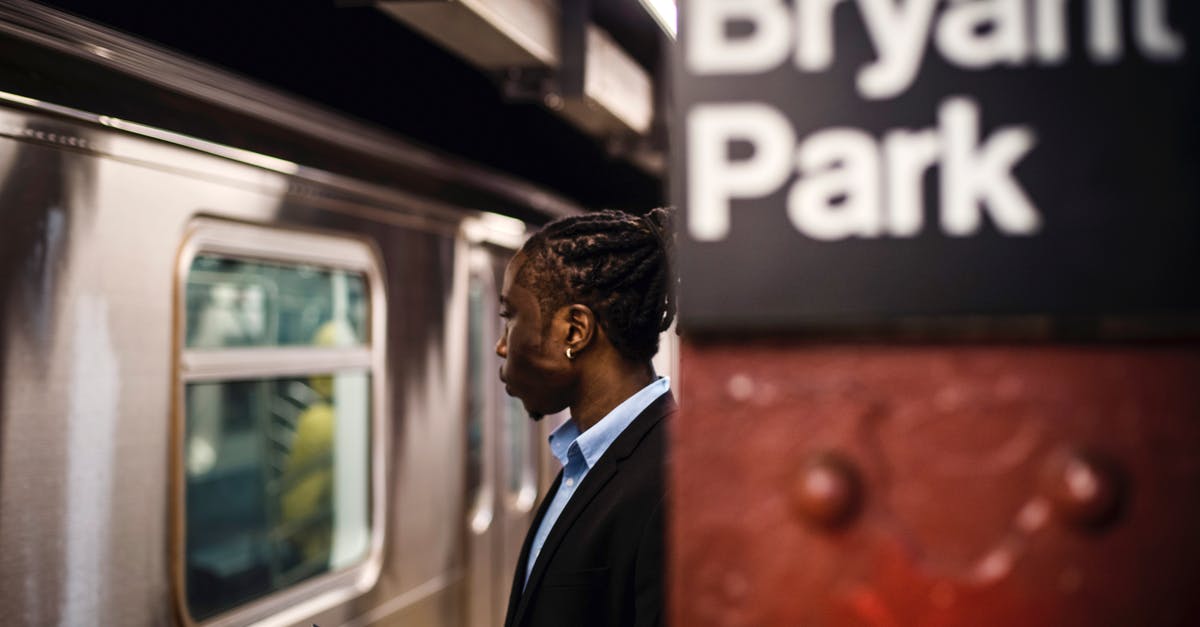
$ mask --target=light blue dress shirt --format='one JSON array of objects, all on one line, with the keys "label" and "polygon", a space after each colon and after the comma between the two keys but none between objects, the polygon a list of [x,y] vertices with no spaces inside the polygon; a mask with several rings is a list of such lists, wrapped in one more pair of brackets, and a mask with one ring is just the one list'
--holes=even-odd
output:
[{"label": "light blue dress shirt", "polygon": [[563,464],[563,476],[558,488],[535,534],[525,569],[525,581],[527,582],[542,548],[551,530],[583,479],[607,449],[637,416],[641,414],[651,403],[670,390],[668,377],[660,377],[624,401],[593,426],[581,434],[574,420],[568,419],[549,436],[549,444],[552,454]]}]

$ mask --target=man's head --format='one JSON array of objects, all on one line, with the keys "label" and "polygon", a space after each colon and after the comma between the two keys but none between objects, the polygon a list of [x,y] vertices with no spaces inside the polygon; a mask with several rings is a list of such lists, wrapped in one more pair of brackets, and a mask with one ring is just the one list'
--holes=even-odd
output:
[{"label": "man's head", "polygon": [[649,368],[649,361],[657,351],[659,334],[670,326],[675,314],[672,212],[668,209],[655,209],[643,217],[612,210],[569,217],[551,223],[528,240],[507,267],[502,295],[502,314],[508,321],[496,352],[506,360],[500,374],[510,394],[521,399],[534,417],[559,411],[575,402],[587,386],[621,368]]}]

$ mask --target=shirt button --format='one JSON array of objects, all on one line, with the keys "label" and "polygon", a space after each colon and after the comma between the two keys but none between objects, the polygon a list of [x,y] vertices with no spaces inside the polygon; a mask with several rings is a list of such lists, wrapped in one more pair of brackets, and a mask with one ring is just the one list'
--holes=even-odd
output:
[{"label": "shirt button", "polygon": [[569,478],[565,480],[565,482],[566,486],[570,487],[574,485],[574,479]]}]

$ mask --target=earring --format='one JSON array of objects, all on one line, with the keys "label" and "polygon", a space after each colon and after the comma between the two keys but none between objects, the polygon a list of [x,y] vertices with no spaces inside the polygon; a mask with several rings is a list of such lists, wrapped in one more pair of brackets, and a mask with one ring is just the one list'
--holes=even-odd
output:
[{"label": "earring", "polygon": [[567,347],[565,353],[568,360],[573,360],[573,354],[572,349],[571,347]]}]

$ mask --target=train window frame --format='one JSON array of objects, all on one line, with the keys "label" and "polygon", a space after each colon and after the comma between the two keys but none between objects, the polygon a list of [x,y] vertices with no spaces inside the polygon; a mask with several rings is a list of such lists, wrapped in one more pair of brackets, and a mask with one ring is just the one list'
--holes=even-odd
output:
[{"label": "train window frame", "polygon": [[[490,259],[486,250],[476,248],[470,251],[468,279],[468,309],[467,313],[468,331],[468,386],[472,386],[468,395],[467,421],[468,439],[467,461],[472,464],[471,428],[478,422],[479,434],[478,480],[473,482],[468,472],[468,518],[470,531],[476,535],[483,535],[491,528],[496,516],[495,465],[495,425],[492,419],[496,410],[496,386],[491,377],[484,374],[490,371],[485,365],[493,351],[489,345],[492,338],[487,334],[497,317],[495,300],[496,288],[491,276]],[[479,368],[479,380],[471,381],[474,366]]]},{"label": "train window frame", "polygon": [[[382,570],[387,504],[386,478],[390,429],[386,408],[386,322],[387,300],[380,253],[369,239],[339,233],[247,223],[199,216],[190,222],[178,254],[175,274],[171,433],[171,535],[170,560],[172,593],[178,619],[186,626],[222,627],[238,624],[281,625],[300,621],[366,593],[375,586]],[[308,578],[227,608],[213,616],[197,620],[191,614],[187,590],[186,425],[185,391],[190,383],[267,379],[341,372],[366,374],[369,466],[367,516],[369,526],[366,555],[343,567]],[[318,267],[355,273],[364,277],[367,312],[363,343],[347,347],[280,346],[207,348],[187,347],[187,282],[194,260],[204,254],[246,261]]]}]

